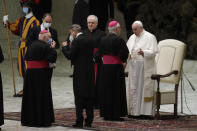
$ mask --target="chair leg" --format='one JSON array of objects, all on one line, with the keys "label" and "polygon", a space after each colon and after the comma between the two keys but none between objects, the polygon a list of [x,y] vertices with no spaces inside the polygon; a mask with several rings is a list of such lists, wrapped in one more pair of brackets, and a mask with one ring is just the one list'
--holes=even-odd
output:
[{"label": "chair leg", "polygon": [[178,84],[176,84],[175,87],[175,91],[176,93],[175,98],[174,111],[174,116],[177,117],[177,109],[178,95]]},{"label": "chair leg", "polygon": [[157,99],[156,103],[157,105],[157,109],[156,118],[157,120],[160,119],[160,115],[159,111],[160,107],[160,92],[157,92]]},{"label": "chair leg", "polygon": [[177,117],[177,104],[178,103],[174,104],[174,116]]},{"label": "chair leg", "polygon": [[156,118],[157,120],[160,119],[160,115],[159,111],[160,107],[161,97],[160,91],[159,82],[160,81],[158,78],[157,83],[158,85],[156,95],[156,103],[157,109]]}]

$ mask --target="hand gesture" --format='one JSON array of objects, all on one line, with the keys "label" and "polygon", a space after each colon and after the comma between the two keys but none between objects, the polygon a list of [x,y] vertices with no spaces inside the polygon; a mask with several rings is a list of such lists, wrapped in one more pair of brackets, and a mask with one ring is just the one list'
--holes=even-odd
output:
[{"label": "hand gesture", "polygon": [[144,58],[144,53],[141,48],[140,50],[139,48],[138,55],[142,55]]},{"label": "hand gesture", "polygon": [[51,48],[55,48],[56,43],[53,39],[53,42],[51,44]]}]

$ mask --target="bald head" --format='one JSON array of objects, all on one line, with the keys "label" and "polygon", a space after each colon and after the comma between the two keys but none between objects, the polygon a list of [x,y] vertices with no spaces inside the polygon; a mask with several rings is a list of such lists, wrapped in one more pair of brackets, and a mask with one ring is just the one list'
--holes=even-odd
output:
[{"label": "bald head", "polygon": [[98,24],[98,17],[94,15],[89,15],[87,18],[87,22],[88,28],[91,32],[97,28]]},{"label": "bald head", "polygon": [[134,21],[132,25],[132,29],[133,33],[137,36],[140,36],[141,32],[142,34],[143,29],[143,25],[141,21]]},{"label": "bald head", "polygon": [[51,33],[49,32],[45,32],[47,33],[40,33],[39,36],[39,40],[43,41],[47,43],[51,37]]}]

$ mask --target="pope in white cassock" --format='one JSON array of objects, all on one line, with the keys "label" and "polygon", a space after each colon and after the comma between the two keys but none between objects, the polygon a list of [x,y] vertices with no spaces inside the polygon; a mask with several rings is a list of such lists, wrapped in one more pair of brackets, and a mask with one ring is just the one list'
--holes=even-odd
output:
[{"label": "pope in white cassock", "polygon": [[128,48],[130,53],[128,61],[129,69],[129,84],[127,92],[128,111],[128,115],[136,116],[145,115],[149,115],[154,116],[155,108],[153,99],[154,97],[154,88],[155,82],[151,79],[151,75],[155,73],[156,72],[155,61],[155,57],[157,52],[158,54],[158,49],[156,37],[152,34],[143,29],[143,25],[141,21],[135,21],[132,25],[133,35],[131,35],[127,43]]}]

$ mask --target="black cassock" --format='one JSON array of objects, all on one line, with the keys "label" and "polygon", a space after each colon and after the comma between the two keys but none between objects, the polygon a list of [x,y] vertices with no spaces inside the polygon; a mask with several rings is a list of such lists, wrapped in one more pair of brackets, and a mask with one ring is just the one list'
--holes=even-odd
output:
[{"label": "black cassock", "polygon": [[113,0],[89,0],[89,4],[90,14],[96,15],[98,18],[98,28],[104,31],[105,31],[106,26],[107,22],[109,19],[109,18],[113,19],[114,17],[114,9]]},{"label": "black cassock", "polygon": [[[24,86],[23,90],[24,92],[22,100],[21,122],[22,125],[27,126],[42,127],[46,126],[50,126],[54,121],[54,115],[52,97],[51,86],[51,82],[50,69],[47,67],[38,67],[30,68],[29,64],[27,64],[27,69],[24,81]],[[29,62],[39,62],[52,63],[56,62],[57,54],[57,52],[46,43],[43,43],[45,42],[39,40],[35,40],[28,48],[26,55],[26,60]],[[38,64],[35,65],[38,66]]]},{"label": "black cassock", "polygon": [[71,49],[69,46],[67,46],[63,47],[62,50],[66,58],[71,59],[72,66],[73,64],[74,66],[73,79],[73,89],[75,98],[76,114],[77,118],[76,123],[79,124],[83,124],[83,118],[84,120],[82,113],[83,109],[86,109],[86,113],[87,117],[86,120],[86,124],[91,124],[93,120],[93,106],[95,93],[94,90],[95,90],[94,83],[94,70],[93,53],[93,49],[92,44],[86,35],[82,34],[73,40]]},{"label": "black cassock", "polygon": [[[29,35],[27,39],[27,42],[28,46],[32,44],[31,43],[35,40],[38,40],[38,37],[41,30],[41,26],[35,26],[37,27],[33,27],[30,31]],[[59,48],[60,45],[59,44],[57,31],[53,28],[51,27],[49,27],[49,32],[51,33],[51,37],[56,43],[56,44],[55,48]]]},{"label": "black cassock", "polygon": [[[4,117],[3,104],[3,88],[2,90],[3,86],[2,84],[1,71],[0,73],[0,126],[4,124]],[[1,49],[1,45],[0,47],[0,64],[4,59],[4,57]]]},{"label": "black cassock", "polygon": [[[101,56],[106,56],[106,55],[111,56],[115,56],[119,58],[120,58],[120,64],[105,64],[103,63],[101,70],[100,78],[98,83],[99,93],[100,113],[100,115],[106,119],[113,120],[118,119],[123,116],[127,115],[127,111],[126,92],[125,77],[124,73],[124,69],[121,63],[122,62],[126,62],[129,52],[125,42],[123,39],[111,33],[101,39],[101,43],[99,48],[99,52]],[[104,61],[104,57],[103,58]]]},{"label": "black cassock", "polygon": [[102,61],[100,56],[99,56],[97,52],[100,42],[101,38],[105,36],[106,35],[103,31],[99,29],[96,29],[91,32],[89,30],[85,30],[84,33],[85,34],[87,35],[91,43],[91,45],[94,45],[94,52],[93,50],[94,58],[95,74],[95,101],[94,103],[96,108],[98,108],[98,90],[97,81],[99,80],[100,76],[100,69],[102,65]]}]

